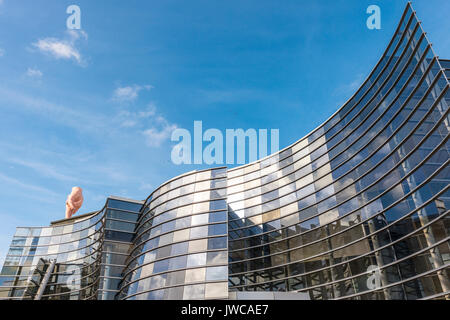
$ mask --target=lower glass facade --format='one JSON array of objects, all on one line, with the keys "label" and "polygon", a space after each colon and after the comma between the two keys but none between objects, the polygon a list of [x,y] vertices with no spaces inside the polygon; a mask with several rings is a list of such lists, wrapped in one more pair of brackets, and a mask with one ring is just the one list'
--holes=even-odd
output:
[{"label": "lower glass facade", "polygon": [[136,221],[143,202],[110,197],[102,210],[69,219],[53,222],[50,227],[37,227],[17,228],[3,267],[0,278],[0,299],[35,299],[44,276],[52,261],[56,261],[41,299],[103,299],[113,298],[118,289],[118,280],[122,272]]},{"label": "lower glass facade", "polygon": [[374,299],[381,300],[450,299],[449,192],[449,94],[450,60],[437,59],[410,3],[408,4],[393,37],[383,55],[363,85],[336,113],[310,134],[277,153],[250,164],[232,169],[220,168],[189,172],[164,183],[144,201],[110,197],[102,210],[70,219],[53,222],[50,227],[17,229],[0,276],[0,299],[114,299],[137,300],[168,299],[229,299],[290,292],[300,299],[324,300],[329,299]]}]

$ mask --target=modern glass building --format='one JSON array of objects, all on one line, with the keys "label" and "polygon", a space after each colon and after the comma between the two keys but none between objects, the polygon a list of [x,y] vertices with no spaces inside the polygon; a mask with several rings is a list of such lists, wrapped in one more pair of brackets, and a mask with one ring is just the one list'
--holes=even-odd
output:
[{"label": "modern glass building", "polygon": [[49,227],[17,228],[0,276],[0,299],[123,299],[128,300],[167,299],[271,299],[290,298],[318,300],[333,299],[450,299],[450,241],[449,144],[449,93],[450,61],[439,59],[434,53],[412,7],[408,3],[393,37],[383,55],[367,79],[353,96],[321,126],[289,147],[256,162],[232,169],[220,168],[189,172],[164,183],[143,202],[110,196],[102,210],[51,223]]}]

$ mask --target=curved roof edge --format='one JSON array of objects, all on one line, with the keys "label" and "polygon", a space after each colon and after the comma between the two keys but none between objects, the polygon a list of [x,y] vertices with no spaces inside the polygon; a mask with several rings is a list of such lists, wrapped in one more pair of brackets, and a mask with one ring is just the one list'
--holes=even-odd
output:
[{"label": "curved roof edge", "polygon": [[384,52],[378,61],[364,81],[351,97],[340,107],[330,116],[323,122],[310,132],[306,134],[306,135],[280,150],[255,161],[243,165],[227,169],[230,171],[238,170],[255,164],[263,161],[283,152],[301,142],[306,139],[317,131],[330,121],[332,118],[345,108],[352,99],[361,91],[364,86],[369,80],[374,73],[377,68],[385,57],[391,45],[395,38],[395,36],[398,32],[406,14],[410,8],[412,12],[414,15],[415,13],[412,7],[411,1],[408,1],[406,6],[399,21],[396,29]]}]

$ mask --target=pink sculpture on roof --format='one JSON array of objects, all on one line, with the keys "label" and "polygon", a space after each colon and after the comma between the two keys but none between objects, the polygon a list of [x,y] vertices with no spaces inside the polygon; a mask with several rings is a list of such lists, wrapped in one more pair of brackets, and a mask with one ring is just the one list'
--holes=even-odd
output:
[{"label": "pink sculpture on roof", "polygon": [[72,217],[79,209],[82,205],[83,204],[83,200],[82,189],[79,187],[73,187],[71,192],[68,196],[66,202],[66,209],[65,218],[67,219]]}]

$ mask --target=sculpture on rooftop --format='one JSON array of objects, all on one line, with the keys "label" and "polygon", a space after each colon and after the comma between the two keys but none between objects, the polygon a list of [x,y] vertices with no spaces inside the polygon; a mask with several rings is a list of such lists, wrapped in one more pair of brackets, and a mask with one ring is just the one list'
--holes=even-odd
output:
[{"label": "sculpture on rooftop", "polygon": [[67,219],[72,217],[79,209],[82,205],[84,199],[82,193],[82,189],[79,187],[73,187],[71,192],[68,196],[66,202],[66,207],[65,218]]}]

